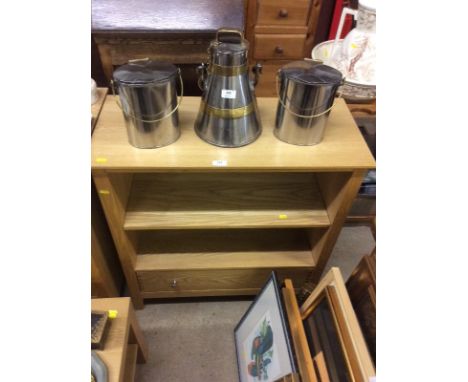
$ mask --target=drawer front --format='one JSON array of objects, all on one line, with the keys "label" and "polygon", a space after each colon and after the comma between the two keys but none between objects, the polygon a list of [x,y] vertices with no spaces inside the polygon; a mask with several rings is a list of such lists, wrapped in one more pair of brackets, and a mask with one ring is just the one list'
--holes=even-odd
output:
[{"label": "drawer front", "polygon": [[292,1],[278,0],[258,0],[257,25],[289,25],[304,26],[307,24],[309,9],[309,0],[296,0]]},{"label": "drawer front", "polygon": [[304,34],[293,34],[289,35],[283,34],[256,34],[255,36],[254,59],[302,59],[303,57],[304,46],[306,35]]},{"label": "drawer front", "polygon": [[[248,294],[256,294],[266,281],[271,273],[272,269],[249,269],[235,270],[224,269],[220,270],[214,270],[158,271],[139,271],[137,275],[142,293],[143,297],[200,296],[205,296],[225,294],[237,295]],[[307,276],[311,271],[311,269],[282,269],[277,271],[277,275],[280,281],[286,278],[292,278],[297,286],[301,286],[305,281]]]},{"label": "drawer front", "polygon": [[278,70],[285,65],[291,61],[284,61],[283,63],[271,64],[268,63],[262,64],[262,73],[259,78],[259,80],[255,88],[255,92],[256,96],[261,97],[277,97],[277,89],[276,78]]}]

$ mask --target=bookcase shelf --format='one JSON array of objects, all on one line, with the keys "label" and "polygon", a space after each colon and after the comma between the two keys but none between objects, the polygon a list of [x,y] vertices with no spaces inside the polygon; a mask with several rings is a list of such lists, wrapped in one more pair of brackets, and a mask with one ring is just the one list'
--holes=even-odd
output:
[{"label": "bookcase shelf", "polygon": [[207,230],[159,231],[145,233],[139,240],[138,253],[135,270],[140,271],[159,270],[222,269],[281,268],[314,267],[315,263],[311,253],[311,247],[306,231],[302,229],[261,229],[257,230],[237,229],[235,230]]},{"label": "bookcase shelf", "polygon": [[136,174],[134,177],[124,224],[125,230],[221,228],[318,227],[326,227],[331,224],[313,173],[283,173],[278,175],[269,173],[217,173],[173,174]]},{"label": "bookcase shelf", "polygon": [[[273,98],[257,98],[263,126],[262,134],[253,144],[238,148],[220,148],[208,144],[197,137],[193,128],[200,101],[199,97],[186,97],[179,109],[181,137],[172,145],[152,150],[138,150],[128,143],[122,114],[112,97],[107,97],[92,138],[92,168],[93,178],[116,246],[134,306],[141,309],[145,298],[154,298],[256,294],[273,269],[277,272],[279,279],[290,278],[298,288],[307,280],[318,280],[332,250],[348,211],[367,170],[375,167],[375,161],[343,101],[338,99],[330,115],[323,142],[315,146],[293,146],[280,141],[273,136],[274,116],[277,100]],[[220,159],[224,165],[219,168]]]}]

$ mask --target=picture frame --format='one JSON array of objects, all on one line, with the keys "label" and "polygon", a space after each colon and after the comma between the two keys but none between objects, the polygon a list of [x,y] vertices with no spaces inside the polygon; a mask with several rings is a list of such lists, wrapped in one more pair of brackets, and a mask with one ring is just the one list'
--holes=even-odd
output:
[{"label": "picture frame", "polygon": [[[302,348],[305,356],[314,366],[310,371],[301,373],[304,381],[329,381],[333,382],[352,381],[369,381],[375,377],[375,369],[345,285],[339,268],[333,267],[322,278],[318,284],[300,308],[300,319],[303,323],[302,333],[307,339],[309,349]],[[292,288],[291,282],[289,281],[290,288]],[[285,280],[286,286],[289,280]]]},{"label": "picture frame", "polygon": [[277,279],[275,272],[272,272],[262,289],[234,329],[236,352],[240,382],[274,382],[297,372],[294,354],[291,344],[289,328]]}]

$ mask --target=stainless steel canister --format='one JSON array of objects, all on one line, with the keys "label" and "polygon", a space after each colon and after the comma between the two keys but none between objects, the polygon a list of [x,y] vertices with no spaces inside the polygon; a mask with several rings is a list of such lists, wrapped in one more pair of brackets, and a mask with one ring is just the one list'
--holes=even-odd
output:
[{"label": "stainless steel canister", "polygon": [[[118,68],[113,74],[113,81],[112,88],[117,87],[119,93],[120,105],[124,116],[129,143],[138,148],[155,148],[168,145],[177,140],[180,135],[178,112],[178,108],[183,95],[183,87],[179,69],[173,64],[148,60],[135,60]],[[178,103],[176,88],[177,77],[180,79],[181,89],[181,97]]]},{"label": "stainless steel canister", "polygon": [[342,84],[343,76],[338,70],[328,66],[308,61],[295,61],[281,68],[278,72],[277,82],[279,99],[277,109],[274,133],[277,138],[288,143],[298,145],[314,145],[320,143],[323,137],[329,114],[332,107],[337,89]]}]

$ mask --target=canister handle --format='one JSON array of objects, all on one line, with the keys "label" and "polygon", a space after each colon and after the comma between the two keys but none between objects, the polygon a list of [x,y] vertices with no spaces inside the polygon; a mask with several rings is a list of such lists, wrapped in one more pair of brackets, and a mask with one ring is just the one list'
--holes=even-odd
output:
[{"label": "canister handle", "polygon": [[[167,118],[173,114],[179,107],[182,102],[183,98],[184,89],[183,86],[183,82],[180,68],[178,68],[178,71],[181,89],[181,94],[179,98],[179,101],[176,106],[170,113],[166,115],[161,118],[152,120],[144,120],[137,117],[133,115],[126,115],[128,116],[142,122],[149,123],[157,122]],[[126,114],[121,104],[116,96],[114,85],[114,81],[111,79],[110,84],[111,82],[111,87],[114,98],[117,104],[124,114]]]},{"label": "canister handle", "polygon": [[[294,112],[289,108],[286,105],[281,98],[279,92],[279,76],[277,71],[276,80],[276,88],[278,99],[281,105],[291,114],[297,117],[299,117],[307,119],[318,117],[323,115],[327,113],[334,107],[335,103],[334,101],[331,107],[330,107],[326,110],[320,113],[312,115],[304,115],[298,114]],[[341,98],[342,94],[343,93],[339,93],[339,96],[336,98]],[[323,105],[320,106],[315,108],[317,109],[321,108]]]},{"label": "canister handle", "polygon": [[216,31],[216,41],[219,43],[223,42],[228,43],[236,43],[241,44],[244,39],[244,37],[243,33],[239,30],[235,29],[222,28]]}]

